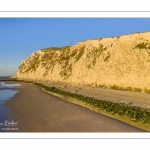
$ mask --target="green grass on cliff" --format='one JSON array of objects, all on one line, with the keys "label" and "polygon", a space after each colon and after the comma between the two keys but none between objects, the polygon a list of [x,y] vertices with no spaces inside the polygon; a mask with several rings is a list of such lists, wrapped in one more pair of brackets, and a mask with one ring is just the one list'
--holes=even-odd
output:
[{"label": "green grass on cliff", "polygon": [[[107,51],[107,47],[103,47],[105,46],[103,44],[99,44],[99,47],[93,47],[93,50],[88,52],[87,54],[87,58],[90,60],[92,60],[88,62],[87,66],[88,68],[92,68],[92,66],[95,66],[97,62],[97,60],[102,54],[104,57],[105,58],[101,58],[105,61],[108,61],[111,55],[110,56],[110,52],[105,52]],[[104,55],[104,53],[106,53],[105,56]]]},{"label": "green grass on cliff", "polygon": [[39,57],[41,57],[37,54],[36,53],[30,61],[29,59],[30,65],[28,66],[24,64],[22,64],[19,68],[20,72],[23,73],[31,71],[31,72],[35,72],[37,67],[38,67],[38,66],[40,62]]},{"label": "green grass on cliff", "polygon": [[[85,46],[79,47],[76,49],[70,49],[70,46],[66,46],[61,48],[57,48],[55,47],[42,49],[43,52],[45,52],[41,55],[35,53],[31,58],[29,57],[28,61],[26,64],[22,64],[19,69],[21,73],[35,72],[40,63],[41,67],[45,67],[45,71],[41,74],[43,74],[43,77],[47,76],[50,71],[52,73],[54,68],[56,64],[59,64],[60,66],[59,75],[65,80],[69,78],[71,76],[72,72],[72,64],[75,63],[81,59],[85,52]],[[96,64],[98,62],[96,62],[100,55],[104,53],[103,52],[107,50],[107,47],[105,47],[101,44],[100,43],[98,48],[93,47],[93,50],[91,51],[87,54],[87,58],[94,59],[89,61],[88,62],[87,67],[90,68]],[[109,61],[108,60],[110,57],[110,53],[107,54],[109,55],[105,54],[104,62],[105,61]]]},{"label": "green grass on cliff", "polygon": [[70,46],[65,46],[67,47],[57,48],[50,48],[44,49],[42,50],[46,53],[42,56],[41,61],[42,67],[45,67],[46,69],[45,73],[43,73],[43,77],[44,76],[48,75],[49,70],[50,71],[52,72],[54,67],[56,64],[57,62],[61,67],[60,71],[59,69],[59,74],[64,80],[69,78],[71,76],[72,72],[72,60],[75,60],[73,61],[74,63],[76,62],[83,56],[84,52],[84,47],[79,48],[72,51],[70,50]]},{"label": "green grass on cliff", "polygon": [[104,88],[108,88],[117,90],[128,91],[138,92],[142,92],[142,91],[146,93],[150,93],[150,89],[145,88],[143,91],[141,88],[128,86],[129,87],[125,87],[114,85],[109,86],[109,87],[103,84],[101,84],[97,87]]},{"label": "green grass on cliff", "polygon": [[63,47],[53,47],[41,49],[43,51],[48,52],[58,50],[63,50],[69,48],[71,46],[65,46]]},{"label": "green grass on cliff", "polygon": [[84,53],[84,51],[85,47],[83,47],[79,49],[79,53],[75,55],[75,60],[77,61],[81,58]]},{"label": "green grass on cliff", "polygon": [[145,42],[138,44],[134,47],[136,48],[143,49],[147,49],[147,45],[146,47],[147,43],[143,43]]},{"label": "green grass on cliff", "polygon": [[110,86],[111,89],[119,90],[128,91],[141,92],[143,90],[141,88],[131,87],[132,86],[127,87],[123,87],[115,85]]},{"label": "green grass on cliff", "polygon": [[138,43],[140,44],[135,45],[134,50],[135,48],[144,49],[150,49],[150,43],[146,43],[142,42],[143,43]]}]

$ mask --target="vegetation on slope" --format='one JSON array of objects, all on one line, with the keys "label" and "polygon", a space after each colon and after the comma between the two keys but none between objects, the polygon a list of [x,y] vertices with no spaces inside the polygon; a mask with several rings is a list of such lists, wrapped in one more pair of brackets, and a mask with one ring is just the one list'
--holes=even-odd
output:
[{"label": "vegetation on slope", "polygon": [[76,62],[82,57],[84,53],[84,48],[86,47],[81,47],[79,50],[78,54],[75,56],[75,60]]},{"label": "vegetation on slope", "polygon": [[61,69],[59,73],[62,78],[64,79],[68,79],[72,73],[72,61],[71,61],[72,59],[74,63],[76,62],[83,56],[84,52],[84,47],[79,48],[72,51],[69,46],[65,46],[67,47],[59,48],[50,48],[42,50],[46,53],[42,56],[41,60],[42,66],[43,67],[47,68],[46,69],[46,73],[45,71],[44,76],[47,75],[50,70],[51,70],[52,73],[54,67],[56,64],[57,62],[60,66],[61,64]]},{"label": "vegetation on slope", "polygon": [[[134,87],[128,86],[130,87],[124,87],[116,85],[113,85],[108,87],[104,85],[99,85],[99,87],[111,88],[112,89],[126,91],[131,91],[138,92],[142,92],[142,89],[140,88]],[[146,92],[146,91],[145,90],[145,92]]]},{"label": "vegetation on slope", "polygon": [[93,50],[88,52],[87,54],[87,58],[89,59],[87,67],[90,68],[92,68],[94,65],[95,67],[95,65],[97,61],[97,58],[98,60],[100,56],[105,54],[103,53],[105,52],[106,53],[106,57],[105,55],[103,59],[104,61],[108,61],[110,56],[110,52],[107,53],[104,51],[107,51],[107,47],[103,47],[105,46],[103,44],[99,44],[99,47],[98,48],[94,47],[93,46]]},{"label": "vegetation on slope", "polygon": [[[30,71],[31,72],[35,72],[40,63],[40,65],[45,68],[45,72],[43,72],[43,77],[49,74],[47,73],[50,72],[52,73],[54,68],[56,64],[59,64],[61,67],[59,74],[64,80],[69,78],[71,76],[72,72],[72,63],[75,63],[81,59],[85,51],[85,46],[79,47],[76,49],[71,49],[71,47],[69,46],[64,46],[66,47],[59,48],[55,48],[55,47],[43,49],[40,51],[44,52],[42,55],[35,52],[32,56],[28,58],[28,60],[19,67],[20,74],[21,73],[25,73]],[[104,55],[103,57],[104,61],[108,61],[108,60],[110,57],[110,53],[108,52],[105,54],[102,53],[108,49],[101,44],[99,44],[99,48],[93,47],[87,54],[87,58],[89,59],[93,59],[88,61],[89,64],[87,64],[88,68],[95,65],[97,60],[102,54]]]},{"label": "vegetation on slope", "polygon": [[146,49],[150,49],[150,43],[146,43],[142,42],[143,43],[140,43],[134,46],[136,47],[133,48]]},{"label": "vegetation on slope", "polygon": [[19,66],[19,70],[21,73],[25,73],[30,71],[31,72],[35,72],[40,62],[39,57],[40,59],[40,55],[36,53],[35,54],[32,58],[29,58],[29,60],[28,64],[24,64],[26,63],[21,64],[20,68]]}]

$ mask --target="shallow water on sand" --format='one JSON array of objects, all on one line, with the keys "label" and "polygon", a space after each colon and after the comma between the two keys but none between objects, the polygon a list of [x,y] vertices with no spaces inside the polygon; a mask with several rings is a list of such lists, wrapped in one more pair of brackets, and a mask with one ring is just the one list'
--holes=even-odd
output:
[{"label": "shallow water on sand", "polygon": [[12,89],[18,85],[19,84],[9,84],[4,82],[0,82],[0,123],[2,123],[6,120],[10,120],[9,119],[8,113],[11,112],[11,109],[4,106],[4,103],[11,98],[16,95],[19,91]]},{"label": "shallow water on sand", "polygon": [[20,84],[14,84],[10,83],[0,82],[0,90],[4,88],[13,88],[19,85]]}]

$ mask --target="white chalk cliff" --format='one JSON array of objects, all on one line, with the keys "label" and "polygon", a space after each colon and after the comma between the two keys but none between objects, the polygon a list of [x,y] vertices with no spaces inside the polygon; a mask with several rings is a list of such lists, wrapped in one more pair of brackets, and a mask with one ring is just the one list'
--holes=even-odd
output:
[{"label": "white chalk cliff", "polygon": [[96,86],[100,86],[104,85],[108,87],[115,85],[122,87],[135,87],[143,89],[150,89],[150,32],[144,32],[140,33],[136,33],[124,35],[116,37],[111,37],[92,40],[91,39],[86,41],[80,42],[75,45],[58,48],[48,48],[39,50],[31,54],[28,58],[23,60],[17,72],[15,77],[19,79],[30,80],[44,80],[65,82],[79,84],[91,85]]}]

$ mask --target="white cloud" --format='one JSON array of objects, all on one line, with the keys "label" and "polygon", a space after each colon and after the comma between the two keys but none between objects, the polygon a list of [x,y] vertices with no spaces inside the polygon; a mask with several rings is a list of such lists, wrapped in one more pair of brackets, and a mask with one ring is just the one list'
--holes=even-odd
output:
[{"label": "white cloud", "polygon": [[19,66],[17,65],[0,65],[0,76],[10,76],[15,75],[16,72]]},{"label": "white cloud", "polygon": [[7,67],[12,68],[18,68],[20,66],[16,65],[10,65]]},{"label": "white cloud", "polygon": [[10,68],[11,68],[15,67],[12,65],[7,66]]}]

